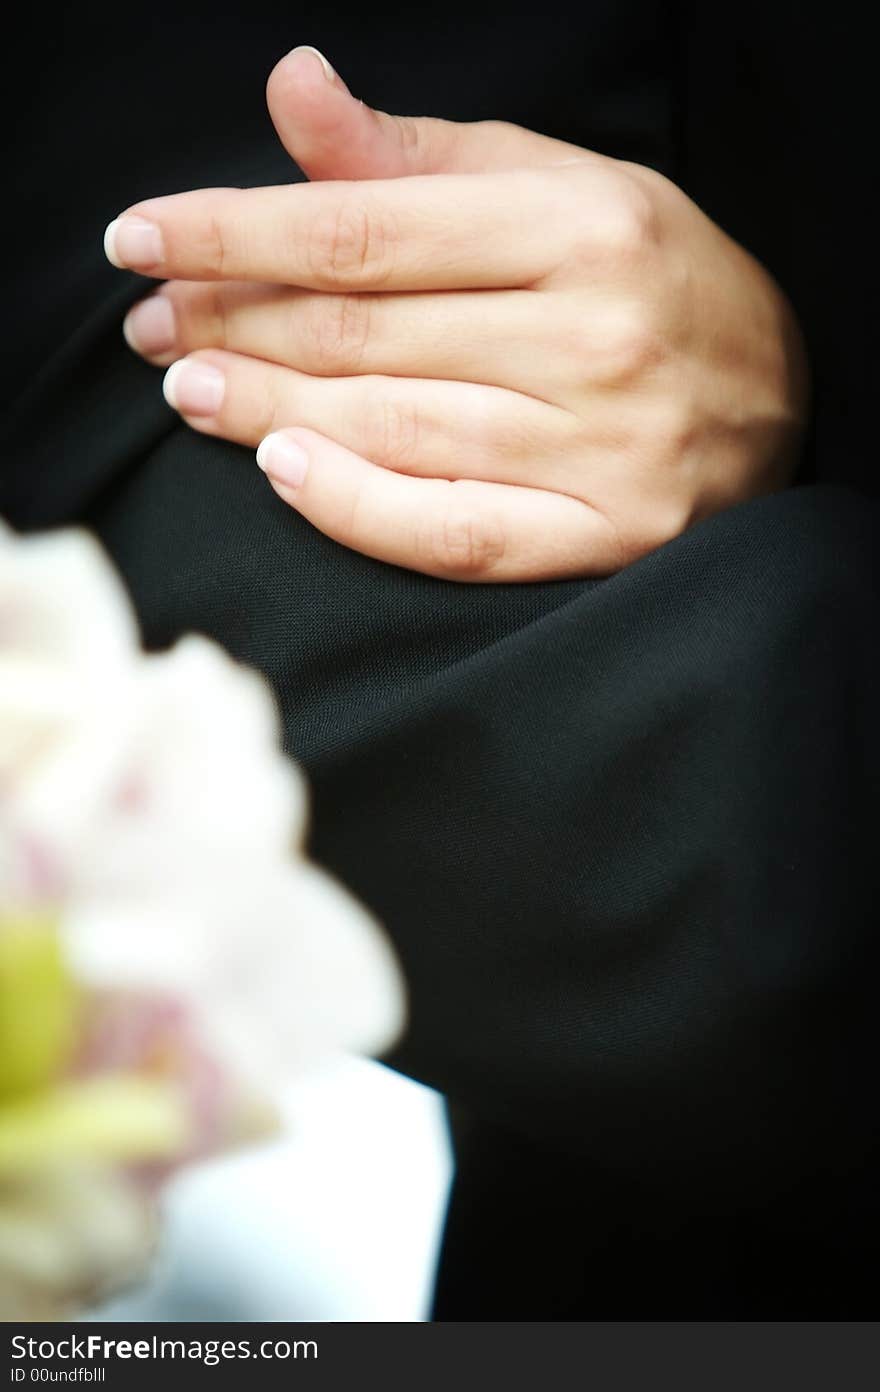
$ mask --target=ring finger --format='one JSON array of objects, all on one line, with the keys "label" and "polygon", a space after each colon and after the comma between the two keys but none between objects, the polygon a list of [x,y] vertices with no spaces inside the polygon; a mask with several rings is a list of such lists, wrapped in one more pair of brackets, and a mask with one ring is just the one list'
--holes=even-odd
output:
[{"label": "ring finger", "polygon": [[198,431],[254,447],[269,434],[294,425],[318,431],[373,462],[402,473],[445,479],[471,478],[573,492],[584,467],[579,423],[566,411],[504,389],[467,383],[374,376],[334,379],[320,378],[229,352],[204,351],[176,362],[165,376],[165,392],[170,404]]}]

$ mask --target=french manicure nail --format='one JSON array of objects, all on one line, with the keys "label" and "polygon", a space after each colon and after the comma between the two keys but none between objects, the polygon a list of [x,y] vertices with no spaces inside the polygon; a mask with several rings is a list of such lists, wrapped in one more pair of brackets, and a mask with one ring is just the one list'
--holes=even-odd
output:
[{"label": "french manicure nail", "polygon": [[201,362],[182,359],[171,365],[163,379],[163,392],[166,400],[173,408],[184,415],[207,416],[216,414],[222,405],[225,389],[225,377],[217,367]]},{"label": "french manicure nail", "polygon": [[163,260],[163,248],[161,232],[158,226],[137,215],[124,215],[110,222],[104,233],[104,250],[107,258],[116,268],[148,271]]},{"label": "french manicure nail", "polygon": [[305,478],[309,463],[308,456],[303,449],[286,435],[279,433],[274,433],[266,437],[259,446],[256,457],[259,467],[276,482],[288,488],[300,488]]},{"label": "french manicure nail", "polygon": [[173,348],[176,337],[176,325],[173,305],[167,295],[158,293],[142,301],[133,308],[126,317],[123,324],[123,334],[130,347],[139,354],[149,357],[166,353]]},{"label": "french manicure nail", "polygon": [[292,57],[298,54],[305,53],[313,55],[320,63],[323,69],[325,77],[329,81],[333,81],[336,75],[332,66],[323,54],[316,47],[309,45],[301,45],[291,51],[291,53],[287,56]]}]

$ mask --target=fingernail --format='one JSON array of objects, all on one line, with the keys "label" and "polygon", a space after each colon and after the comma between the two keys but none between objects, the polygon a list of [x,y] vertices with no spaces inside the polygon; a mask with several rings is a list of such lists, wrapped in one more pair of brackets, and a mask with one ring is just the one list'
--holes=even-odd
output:
[{"label": "fingernail", "polygon": [[172,349],[176,338],[176,326],[173,306],[168,296],[160,293],[151,296],[137,304],[126,317],[123,324],[123,334],[130,347],[136,352],[147,357],[160,355]]},{"label": "fingernail", "polygon": [[161,232],[158,226],[137,215],[124,215],[110,222],[104,233],[104,250],[108,260],[117,268],[139,270],[148,270],[161,262],[163,257],[163,249]]},{"label": "fingernail", "polygon": [[304,481],[308,468],[309,460],[305,451],[285,434],[276,433],[268,436],[262,441],[257,451],[256,459],[259,466],[272,480],[288,488],[299,488]]},{"label": "fingernail", "polygon": [[169,368],[163,380],[163,393],[169,404],[176,410],[185,415],[207,416],[217,414],[222,404],[225,388],[225,377],[218,368],[202,362],[180,359]]},{"label": "fingernail", "polygon": [[288,56],[292,57],[299,54],[310,54],[320,62],[324,75],[328,81],[333,81],[336,76],[334,69],[324,55],[316,48],[310,45],[301,45],[292,50]]}]

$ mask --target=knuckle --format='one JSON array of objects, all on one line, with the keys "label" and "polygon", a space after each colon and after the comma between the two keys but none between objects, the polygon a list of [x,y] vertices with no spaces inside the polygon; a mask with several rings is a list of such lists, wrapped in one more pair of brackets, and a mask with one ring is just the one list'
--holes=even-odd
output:
[{"label": "knuckle", "polygon": [[259,387],[248,395],[247,408],[249,419],[248,435],[258,442],[284,425],[292,422],[282,420],[278,396],[268,380],[261,379]]},{"label": "knuckle", "polygon": [[505,552],[505,534],[502,525],[491,513],[477,509],[453,481],[448,487],[445,506],[431,522],[422,538],[422,556],[427,568],[448,578],[473,581],[489,578],[497,568]]},{"label": "knuckle", "polygon": [[566,449],[570,440],[569,422],[574,423],[574,418],[561,409],[552,417],[539,408],[534,411],[528,403],[513,414],[506,398],[492,396],[482,410],[473,409],[467,423],[467,444],[476,456],[491,461],[503,460],[519,462],[530,459],[539,460],[546,457],[549,448],[555,452]]},{"label": "knuckle", "polygon": [[316,218],[310,230],[307,252],[309,267],[320,288],[379,288],[386,282],[392,270],[395,241],[394,229],[388,216],[366,199],[363,193],[349,193]]},{"label": "knuckle", "polygon": [[628,438],[620,460],[633,478],[627,490],[628,502],[618,518],[618,533],[626,564],[652,552],[687,530],[699,514],[699,451],[695,449],[698,427],[689,403],[681,398],[656,404],[646,412]]},{"label": "knuckle", "polygon": [[366,416],[367,449],[370,458],[391,467],[404,470],[412,465],[418,457],[421,429],[418,406],[413,402],[396,400],[369,392]]},{"label": "knuckle", "polygon": [[657,242],[659,230],[656,205],[646,190],[629,178],[623,184],[617,197],[613,202],[613,215],[610,226],[613,252],[620,257],[639,259]]},{"label": "knuckle", "polygon": [[490,140],[495,144],[500,144],[522,135],[522,128],[512,122],[497,118],[489,118],[473,123],[471,129],[478,131],[479,135],[486,140]]},{"label": "knuckle", "polygon": [[370,301],[365,297],[355,293],[320,296],[314,300],[310,311],[307,330],[311,345],[311,357],[317,372],[344,375],[357,372],[362,363],[369,338],[371,310]]},{"label": "knuckle", "polygon": [[624,306],[618,306],[614,315],[604,327],[601,350],[603,361],[601,376],[607,382],[618,386],[631,384],[659,367],[668,357],[668,345],[652,307],[648,302],[643,301]]},{"label": "knuckle", "polygon": [[359,550],[363,539],[371,533],[370,519],[375,510],[371,486],[361,479],[353,487],[344,506],[339,528],[334,534],[342,543]]},{"label": "knuckle", "polygon": [[224,293],[220,284],[207,286],[206,305],[206,319],[207,329],[213,343],[220,348],[225,349],[230,346],[230,317],[227,297]]},{"label": "knuckle", "polygon": [[661,495],[652,490],[632,499],[626,514],[613,519],[606,514],[606,520],[611,526],[617,554],[616,568],[621,569],[656,551],[684,532],[693,520],[692,510],[684,498],[675,492],[665,490]]},{"label": "knuckle", "polygon": [[692,460],[696,429],[695,417],[690,402],[681,395],[669,398],[651,412],[648,420],[643,427],[643,448],[644,456],[654,470],[680,475],[686,473]]},{"label": "knuckle", "polygon": [[175,310],[183,339],[195,346],[208,346],[224,349],[228,346],[228,319],[226,301],[220,284],[208,282],[194,287],[185,293],[176,293],[167,286],[165,293],[171,293],[175,302]]},{"label": "knuckle", "polygon": [[224,277],[228,259],[227,252],[226,231],[217,214],[210,214],[206,220],[200,259],[206,272],[215,275],[220,279]]},{"label": "knuckle", "polygon": [[408,116],[396,116],[394,120],[396,134],[402,150],[410,155],[417,156],[421,153],[424,142],[424,122]]},{"label": "knuckle", "polygon": [[[591,197],[585,197],[583,189],[573,219],[573,227],[576,253],[592,262],[599,260],[626,265],[641,263],[654,248],[659,238],[659,217],[655,199],[632,177],[615,172],[604,177],[604,196],[597,197],[594,186]],[[587,165],[587,175],[593,175],[593,171]]]}]

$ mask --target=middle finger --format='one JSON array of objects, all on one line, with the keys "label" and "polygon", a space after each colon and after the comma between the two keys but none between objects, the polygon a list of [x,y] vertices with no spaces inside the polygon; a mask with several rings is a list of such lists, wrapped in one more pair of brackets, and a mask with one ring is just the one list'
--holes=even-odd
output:
[{"label": "middle finger", "polygon": [[[554,367],[565,364],[559,351],[564,335],[566,308],[552,293],[522,290],[394,294],[330,294],[240,282],[213,284],[173,281],[131,310],[124,328],[131,348],[161,366],[188,353],[207,348],[223,349],[321,376],[376,374],[468,381],[526,391],[543,399],[553,399],[561,383],[554,380]],[[536,381],[536,361],[541,363],[541,377]]]}]

